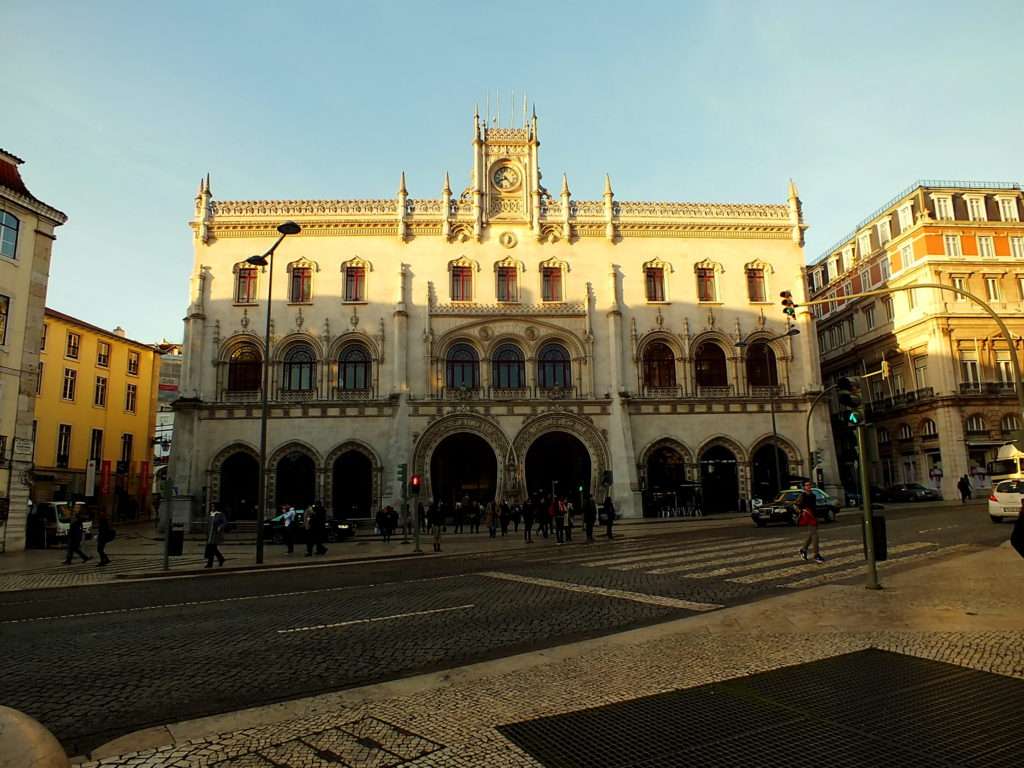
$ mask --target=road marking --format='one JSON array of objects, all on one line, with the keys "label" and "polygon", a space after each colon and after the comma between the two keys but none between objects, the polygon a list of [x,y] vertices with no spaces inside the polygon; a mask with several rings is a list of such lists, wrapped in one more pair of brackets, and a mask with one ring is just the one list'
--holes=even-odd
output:
[{"label": "road marking", "polygon": [[[854,577],[865,573],[863,563],[860,566],[822,574],[781,585],[786,588],[798,588],[814,586],[841,579]],[[961,544],[941,549],[910,555],[892,560],[888,560],[877,563],[877,568],[887,570],[894,566],[910,561],[932,558],[936,556],[973,550],[973,545]]]},{"label": "road marking", "polygon": [[285,634],[329,629],[360,624],[394,620],[402,618],[435,614],[469,609],[474,608],[474,603],[457,606],[376,617],[352,620],[327,624],[305,626],[281,630],[277,630],[277,634]]},{"label": "road marking", "polygon": [[701,569],[731,563],[746,561],[795,549],[796,541],[769,545],[757,544],[755,553],[746,555],[735,552],[739,548],[746,552],[750,552],[751,542],[745,542],[741,545],[735,545],[727,550],[709,551],[693,554],[682,554],[652,561],[611,567],[611,570],[622,571],[638,570],[649,567],[643,573],[654,574],[668,574]]},{"label": "road marking", "polygon": [[575,592],[627,600],[645,604],[684,609],[692,611],[710,611],[724,607],[719,604],[694,602],[680,599],[607,588],[589,586],[554,580],[499,572],[484,572],[479,575],[491,578],[529,584]]},{"label": "road marking", "polygon": [[679,557],[734,549],[738,547],[750,547],[750,540],[730,540],[726,542],[718,540],[711,544],[701,544],[686,548],[686,543],[678,543],[658,548],[658,551],[644,550],[648,554],[629,554],[608,558],[586,561],[579,564],[585,567],[594,567],[615,566],[654,560],[671,556]]},{"label": "road marking", "polygon": [[918,533],[921,534],[953,529],[961,527],[958,523],[953,525],[919,530]]},{"label": "road marking", "polygon": [[[862,551],[857,554],[826,560],[824,564],[804,563],[791,567],[773,570],[746,576],[735,577],[727,581],[751,584],[799,575],[809,567],[819,568],[829,568],[842,565],[848,565],[859,562],[863,562],[864,557]],[[895,546],[888,549],[891,554],[897,554],[929,547],[936,547],[936,544],[927,542],[916,542],[908,544]]]},{"label": "road marking", "polygon": [[[758,559],[754,556],[737,560],[733,563],[713,570],[686,574],[685,578],[700,579],[708,579],[736,574],[746,571],[753,571],[758,569],[789,564],[792,565],[800,560],[799,553],[789,550],[785,556],[773,556],[767,559]],[[862,542],[834,542],[829,545],[830,555],[852,553],[862,549]]]},{"label": "road marking", "polygon": [[59,615],[6,620],[1,620],[0,624],[16,624],[49,621],[96,616],[134,613],[169,608],[193,607],[226,603],[336,592],[345,590],[360,589],[403,584],[461,578],[471,574],[458,574],[395,582],[386,582],[379,584],[348,585],[335,587],[277,593],[239,596],[235,597],[164,604]]}]

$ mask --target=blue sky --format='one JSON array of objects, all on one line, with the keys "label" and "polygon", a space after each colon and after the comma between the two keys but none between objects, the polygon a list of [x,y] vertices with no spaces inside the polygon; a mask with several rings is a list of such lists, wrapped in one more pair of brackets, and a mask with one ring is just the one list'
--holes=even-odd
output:
[{"label": "blue sky", "polygon": [[789,176],[798,182],[809,224],[807,256],[814,258],[866,214],[917,178],[1024,180],[1021,40],[1024,36],[1024,2],[835,3],[819,2],[543,2],[491,3],[213,2],[137,3],[6,0],[4,15],[5,96],[0,113],[0,146],[26,159],[22,172],[34,194],[70,214],[55,246],[48,305],[107,328],[121,324],[134,339],[179,339],[193,254],[188,221],[197,182],[209,170],[218,199],[392,197],[404,168],[412,197],[437,197],[445,169],[458,190],[468,181],[471,111],[489,93],[527,90],[540,115],[541,163],[549,187],[566,171],[575,197],[598,198],[607,171],[620,200],[783,201]]}]

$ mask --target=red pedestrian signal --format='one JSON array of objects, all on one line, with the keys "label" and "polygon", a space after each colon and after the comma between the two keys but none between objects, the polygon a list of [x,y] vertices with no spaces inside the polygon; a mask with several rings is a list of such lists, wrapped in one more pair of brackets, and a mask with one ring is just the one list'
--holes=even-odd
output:
[{"label": "red pedestrian signal", "polygon": [[784,314],[791,318],[795,318],[796,314],[796,307],[798,306],[793,300],[791,291],[786,290],[780,293]]},{"label": "red pedestrian signal", "polygon": [[410,491],[411,495],[418,495],[420,492],[422,479],[420,475],[414,474],[411,478],[409,483]]}]

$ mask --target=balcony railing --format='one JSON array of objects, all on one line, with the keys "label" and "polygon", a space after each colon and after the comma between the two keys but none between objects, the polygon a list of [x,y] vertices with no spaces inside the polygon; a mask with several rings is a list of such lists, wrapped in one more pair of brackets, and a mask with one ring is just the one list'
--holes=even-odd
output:
[{"label": "balcony railing", "polygon": [[[377,391],[373,389],[345,390],[335,387],[330,390],[330,395],[326,397],[321,396],[319,389],[301,390],[288,390],[280,389],[273,393],[270,402],[275,403],[291,403],[337,401],[364,401],[377,399]],[[221,391],[220,401],[232,403],[259,403],[261,399],[261,390],[253,390],[233,391],[225,389]]]},{"label": "balcony railing", "polygon": [[640,398],[651,399],[679,399],[683,397],[683,392],[681,386],[647,386],[642,389],[640,393]]},{"label": "balcony railing", "polygon": [[510,388],[504,387],[458,387],[450,388],[446,387],[431,395],[429,399],[437,400],[460,401],[495,400],[503,401],[516,400],[568,400],[579,399],[581,395],[579,389],[575,387],[555,387],[551,388],[537,387]]},{"label": "balcony railing", "polygon": [[754,398],[776,398],[785,396],[786,392],[786,387],[782,384],[770,386],[768,385],[750,385],[749,390],[750,396]]},{"label": "balcony railing", "polygon": [[727,398],[733,396],[733,389],[732,385],[697,385],[696,390],[696,397],[703,399],[714,399]]},{"label": "balcony railing", "polygon": [[959,389],[960,393],[966,395],[1011,395],[1015,392],[1015,388],[1012,382],[998,381],[1000,382],[961,382]]}]

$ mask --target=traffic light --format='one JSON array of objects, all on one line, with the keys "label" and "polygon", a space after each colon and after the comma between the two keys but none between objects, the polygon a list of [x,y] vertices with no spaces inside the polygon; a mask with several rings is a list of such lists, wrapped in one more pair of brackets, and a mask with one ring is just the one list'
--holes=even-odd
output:
[{"label": "traffic light", "polygon": [[421,489],[421,485],[422,479],[419,474],[413,474],[410,480],[409,486],[410,494],[415,496],[419,494]]},{"label": "traffic light", "polygon": [[823,464],[823,449],[815,449],[812,454],[812,467],[817,467]]},{"label": "traffic light", "polygon": [[408,465],[403,463],[396,466],[396,479],[400,484],[405,485],[407,478],[407,473]]},{"label": "traffic light", "polygon": [[796,308],[797,306],[793,300],[791,291],[786,290],[780,293],[784,314],[791,318],[795,318],[796,314]]},{"label": "traffic light", "polygon": [[837,381],[838,399],[840,410],[840,416],[844,423],[851,427],[859,427],[864,425],[865,418],[861,393],[860,379],[856,377],[842,377]]}]

